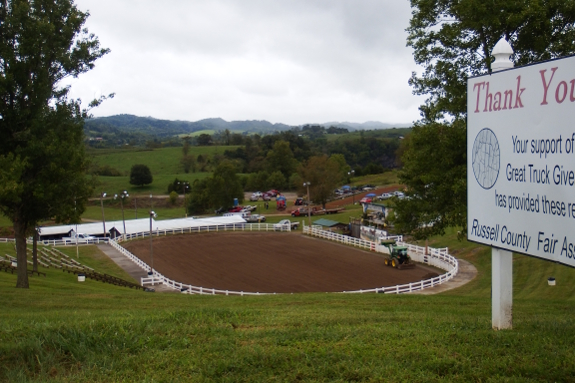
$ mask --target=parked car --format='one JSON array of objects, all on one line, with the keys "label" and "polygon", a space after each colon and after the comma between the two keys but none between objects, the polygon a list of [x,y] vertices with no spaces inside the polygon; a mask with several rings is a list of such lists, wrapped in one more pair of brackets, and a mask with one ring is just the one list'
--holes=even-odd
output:
[{"label": "parked car", "polygon": [[388,193],[383,193],[378,197],[383,200],[388,199],[392,197],[392,194]]},{"label": "parked car", "polygon": [[299,197],[297,198],[296,199],[294,203],[295,206],[304,206],[302,205],[307,204],[304,200],[303,198]]},{"label": "parked car", "polygon": [[252,212],[256,210],[257,208],[257,206],[255,205],[247,205],[243,207],[243,211]]},{"label": "parked car", "polygon": [[281,194],[278,190],[274,189],[271,189],[266,192],[266,193],[274,196],[274,197],[280,194]]},{"label": "parked car", "polygon": [[90,241],[96,240],[96,238],[87,234],[81,233],[77,233],[79,234],[72,233],[70,237],[64,237],[61,239],[65,242],[84,243],[92,242]]},{"label": "parked car", "polygon": [[394,195],[400,199],[403,199],[405,196],[403,192],[399,191],[395,191],[394,194]]},{"label": "parked car", "polygon": [[243,208],[242,206],[236,206],[228,210],[228,212],[240,212],[244,209]]},{"label": "parked car", "polygon": [[258,201],[261,196],[259,196],[254,193],[254,195],[253,193],[250,197],[250,201]]},{"label": "parked car", "polygon": [[290,230],[295,230],[298,228],[299,224],[300,223],[296,221],[292,222],[290,220],[286,219],[282,220],[278,223],[273,225],[274,229],[275,230],[279,230],[287,228],[285,227],[289,227],[292,229]]},{"label": "parked car", "polygon": [[267,193],[263,193],[262,196],[262,200],[265,201],[270,201],[272,197],[268,194]]},{"label": "parked car", "polygon": [[372,202],[372,198],[368,197],[365,197],[361,199],[360,202],[361,203],[370,203]]},{"label": "parked car", "polygon": [[244,219],[249,223],[253,223],[264,222],[266,221],[266,217],[262,215],[256,214],[252,214],[248,216]]}]

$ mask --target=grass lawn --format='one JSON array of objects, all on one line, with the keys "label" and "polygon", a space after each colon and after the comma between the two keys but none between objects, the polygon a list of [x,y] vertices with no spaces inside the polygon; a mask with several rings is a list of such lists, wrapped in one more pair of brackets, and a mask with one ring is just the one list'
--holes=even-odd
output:
[{"label": "grass lawn", "polygon": [[[153,175],[162,174],[179,174],[183,169],[180,163],[182,156],[182,147],[168,147],[159,149],[147,150],[143,149],[139,150],[132,149],[104,150],[94,150],[87,152],[92,158],[94,163],[101,166],[108,165],[129,175],[131,167],[135,164],[144,164],[149,167]],[[225,150],[234,150],[238,148],[237,146],[191,146],[189,154],[197,157],[199,154],[212,156],[215,154],[223,154]]]},{"label": "grass lawn", "polygon": [[[496,331],[491,330],[490,263],[489,248],[455,240],[455,232],[431,241],[433,246],[449,246],[456,255],[475,264],[480,274],[476,279],[463,287],[435,296],[395,295],[297,294],[253,297],[199,296],[140,292],[88,280],[79,284],[74,275],[46,268],[47,277],[32,277],[30,290],[14,289],[16,276],[0,271],[0,381],[13,382],[52,381],[57,382],[174,381],[221,382],[303,381],[324,382],[374,381],[433,382],[453,381],[572,382],[575,372],[575,269],[524,256],[514,257],[514,330]],[[108,273],[121,272],[92,246],[83,246],[79,260]],[[13,244],[0,244],[0,252],[13,252]],[[547,286],[546,278],[556,276],[557,286]],[[66,252],[75,257],[75,248],[67,248]]]}]

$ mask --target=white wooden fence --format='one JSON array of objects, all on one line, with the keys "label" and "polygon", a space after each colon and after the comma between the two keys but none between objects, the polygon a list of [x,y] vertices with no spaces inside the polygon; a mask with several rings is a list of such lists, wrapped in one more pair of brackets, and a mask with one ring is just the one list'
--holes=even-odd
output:
[{"label": "white wooden fence", "polygon": [[[58,240],[38,240],[37,243],[38,245],[47,246],[76,246],[76,240],[67,240],[65,241],[60,239]],[[109,238],[94,238],[96,239],[88,240],[82,239],[78,240],[78,245],[96,244],[103,243],[108,243]],[[7,243],[15,242],[15,238],[0,238],[0,242]],[[26,239],[27,244],[32,244],[34,240]]]},{"label": "white wooden fence", "polygon": [[[417,291],[444,283],[452,279],[458,273],[458,261],[448,253],[448,248],[427,248],[429,255],[424,247],[403,243],[403,236],[394,236],[387,239],[395,239],[399,245],[407,246],[409,254],[414,261],[428,264],[447,271],[446,273],[437,277],[407,284],[369,289],[349,291],[343,291],[343,293],[392,293],[396,294]],[[175,234],[227,231],[291,231],[291,225],[286,225],[259,223],[249,224],[243,223],[235,224],[213,225],[208,226],[152,231],[153,236],[163,236]],[[153,269],[153,275],[141,279],[141,285],[149,285],[162,284],[168,287],[186,294],[233,295],[245,296],[250,295],[268,295],[276,293],[266,293],[223,290],[195,286],[171,280]],[[319,226],[303,226],[303,233],[309,235],[377,252],[384,252],[384,248],[373,242],[347,236],[324,230]],[[130,259],[147,272],[152,268],[120,245],[121,241],[139,238],[149,237],[150,231],[116,237],[115,239],[101,238],[97,239],[92,243],[108,243],[122,254]],[[75,242],[63,241],[38,241],[45,245],[75,245]],[[0,242],[13,242],[15,239],[0,238]]]},{"label": "white wooden fence", "polygon": [[[446,282],[452,279],[458,273],[458,263],[457,259],[448,254],[448,248],[442,248],[438,249],[429,247],[427,249],[429,253],[427,255],[425,247],[404,243],[402,236],[387,237],[387,239],[395,239],[399,245],[408,247],[408,252],[410,256],[414,261],[428,264],[446,271],[446,273],[434,278],[406,284],[387,287],[383,287],[370,289],[349,291],[344,291],[344,293],[392,293],[396,294],[412,292],[435,286]],[[375,243],[361,239],[354,238],[326,231],[316,226],[304,226],[303,233],[309,235],[318,237],[363,248],[371,251],[385,253],[385,247],[379,246]]]},{"label": "white wooden fence", "polygon": [[[239,223],[235,224],[215,225],[210,226],[194,227],[182,229],[153,231],[151,235],[158,236],[163,236],[175,234],[213,232],[228,231],[274,231],[287,232],[291,231],[291,225],[270,224],[262,223],[247,224],[245,223]],[[267,293],[235,291],[212,289],[190,285],[175,281],[164,276],[156,270],[153,270],[153,274],[148,277],[141,278],[141,285],[151,285],[162,284],[170,288],[189,294],[206,294],[213,295],[217,294],[230,295],[264,295]],[[121,241],[139,238],[149,237],[150,232],[143,232],[124,236],[111,240],[110,244],[116,249],[146,271],[150,272],[151,267],[134,255],[120,245]]]}]

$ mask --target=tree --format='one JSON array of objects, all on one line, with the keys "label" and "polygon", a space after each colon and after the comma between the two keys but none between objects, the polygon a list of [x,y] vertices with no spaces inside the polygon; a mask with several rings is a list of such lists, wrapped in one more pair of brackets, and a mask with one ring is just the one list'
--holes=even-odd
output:
[{"label": "tree", "polygon": [[151,172],[148,166],[143,164],[137,164],[132,166],[130,173],[130,184],[142,187],[153,182],[153,177]]},{"label": "tree", "polygon": [[295,170],[297,166],[297,160],[295,160],[294,155],[290,147],[290,143],[279,139],[279,141],[274,142],[273,149],[268,152],[266,158],[266,167],[269,173],[272,173],[279,170],[284,176],[287,180]]},{"label": "tree", "polygon": [[415,61],[426,69],[420,76],[413,72],[410,82],[414,94],[427,96],[425,104],[420,107],[422,119],[415,126],[411,135],[404,143],[402,161],[404,166],[399,178],[408,188],[408,194],[411,198],[398,202],[396,224],[422,239],[433,234],[442,234],[447,226],[457,226],[465,228],[467,199],[466,194],[466,83],[468,77],[491,72],[491,51],[501,37],[505,37],[514,48],[513,60],[517,66],[567,55],[575,53],[575,2],[558,0],[509,1],[445,0],[411,0],[412,14],[409,27],[407,44],[413,48]]},{"label": "tree", "polygon": [[[337,160],[329,158],[325,155],[311,157],[305,164],[299,168],[298,173],[304,182],[310,182],[310,199],[316,203],[320,203],[324,207],[338,185],[342,180],[343,175],[340,170],[340,165]],[[306,194],[307,190],[302,184],[297,186],[302,194]]]},{"label": "tree", "polygon": [[279,171],[274,171],[276,172],[271,173],[266,182],[269,187],[280,190],[285,188],[286,186],[286,179],[284,175]]},{"label": "tree", "polygon": [[184,169],[185,174],[190,172],[190,170],[195,173],[196,169],[196,161],[193,155],[185,154],[180,161]]},{"label": "tree", "polygon": [[[40,220],[53,217],[59,222],[76,220],[84,210],[87,200],[91,193],[91,185],[84,175],[88,167],[84,149],[83,122],[88,116],[86,110],[82,110],[80,101],[67,99],[69,88],[59,84],[67,77],[76,77],[92,69],[96,60],[109,51],[100,47],[98,39],[83,28],[88,14],[78,10],[72,0],[38,0],[34,1],[16,0],[0,0],[0,209],[13,223],[15,235],[18,265],[17,287],[28,288],[26,245],[26,237]],[[95,106],[104,99],[100,98],[89,105]]]},{"label": "tree", "polygon": [[207,190],[209,194],[209,199],[211,207],[232,207],[234,198],[237,198],[239,202],[243,202],[244,195],[242,186],[236,172],[236,168],[232,162],[223,159],[217,166],[212,177],[208,181],[207,186]]},{"label": "tree", "polygon": [[189,214],[199,214],[204,213],[211,208],[230,208],[233,204],[234,198],[237,198],[240,203],[243,202],[244,195],[241,182],[237,174],[237,170],[234,164],[230,161],[224,160],[218,165],[214,171],[213,176],[202,180],[195,180],[192,188],[191,195],[188,201],[187,209]]},{"label": "tree", "polygon": [[212,144],[212,136],[208,134],[202,133],[197,138],[197,144],[200,146],[207,146]]},{"label": "tree", "polygon": [[188,136],[187,136],[183,138],[184,141],[182,151],[184,156],[187,156],[189,153],[190,145],[191,147],[190,140],[191,138]]}]

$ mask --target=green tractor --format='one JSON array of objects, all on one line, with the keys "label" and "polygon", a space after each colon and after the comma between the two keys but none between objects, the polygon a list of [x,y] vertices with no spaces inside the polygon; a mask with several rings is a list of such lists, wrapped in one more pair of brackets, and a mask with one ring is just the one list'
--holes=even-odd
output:
[{"label": "green tractor", "polygon": [[398,246],[394,240],[382,240],[380,244],[387,247],[389,251],[389,255],[385,258],[384,262],[386,266],[390,266],[399,269],[410,269],[415,268],[415,264],[411,260],[410,256],[408,254],[408,250],[406,246]]}]

